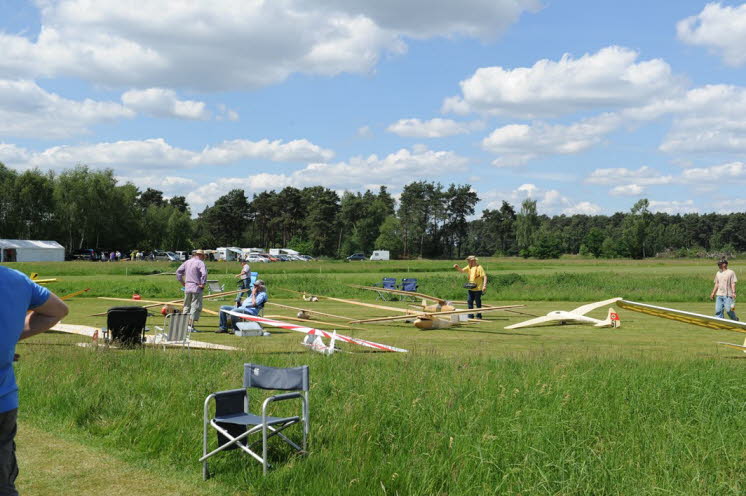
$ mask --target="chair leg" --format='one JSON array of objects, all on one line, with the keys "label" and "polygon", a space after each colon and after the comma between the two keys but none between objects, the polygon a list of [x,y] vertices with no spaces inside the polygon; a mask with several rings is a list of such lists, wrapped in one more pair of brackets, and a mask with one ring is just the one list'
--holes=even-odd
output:
[{"label": "chair leg", "polygon": [[263,471],[263,475],[266,475],[267,471],[267,426],[265,422],[262,426],[262,455]]}]

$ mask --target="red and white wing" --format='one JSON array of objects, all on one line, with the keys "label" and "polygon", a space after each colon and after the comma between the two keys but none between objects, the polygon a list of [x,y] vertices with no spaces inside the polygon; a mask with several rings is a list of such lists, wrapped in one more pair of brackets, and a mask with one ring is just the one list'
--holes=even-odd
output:
[{"label": "red and white wing", "polygon": [[[230,315],[247,320],[274,327],[277,327],[331,339],[333,335],[332,333],[322,330],[305,326],[292,324],[262,317],[250,315],[229,310],[220,310],[223,312]],[[345,342],[359,345],[383,351],[398,352],[408,352],[408,350],[402,349],[387,345],[352,337],[336,334],[336,339]]]}]

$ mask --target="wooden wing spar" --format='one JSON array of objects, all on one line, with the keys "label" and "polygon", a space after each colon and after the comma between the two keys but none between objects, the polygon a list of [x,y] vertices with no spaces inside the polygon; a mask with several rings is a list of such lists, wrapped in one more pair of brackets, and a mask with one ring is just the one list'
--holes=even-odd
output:
[{"label": "wooden wing spar", "polygon": [[485,313],[495,311],[501,311],[514,308],[524,307],[524,305],[506,305],[508,306],[490,307],[484,307],[477,309],[464,309],[439,312],[430,312],[416,311],[408,315],[404,315],[363,319],[351,321],[349,323],[364,323],[379,322],[401,320],[416,318],[423,319],[432,319],[441,316],[445,316],[465,314]]},{"label": "wooden wing spar", "polygon": [[[374,342],[342,335],[310,327],[292,324],[263,317],[249,315],[242,313],[229,310],[221,310],[222,312],[238,318],[255,322],[264,325],[281,328],[303,333],[312,337],[327,338],[333,341],[330,345],[323,348],[328,354],[330,346],[333,353],[333,342],[336,340],[371,348],[379,351],[394,352],[408,352],[408,350]],[[309,341],[305,343],[318,351],[323,351],[310,343],[318,341]]]}]

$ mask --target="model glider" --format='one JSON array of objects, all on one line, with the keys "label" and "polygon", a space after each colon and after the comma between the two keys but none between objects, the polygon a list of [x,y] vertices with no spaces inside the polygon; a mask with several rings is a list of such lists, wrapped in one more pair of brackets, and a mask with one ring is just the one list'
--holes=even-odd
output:
[{"label": "model glider", "polygon": [[546,316],[539,317],[505,327],[506,330],[518,329],[528,327],[533,327],[540,324],[560,325],[567,324],[589,324],[599,328],[606,327],[618,328],[622,325],[618,315],[613,308],[610,308],[606,320],[600,320],[586,316],[586,314],[595,309],[621,301],[619,297],[584,305],[570,311],[557,311],[549,312]]},{"label": "model glider", "polygon": [[[68,324],[59,323],[49,330],[70,334],[73,334],[88,337],[97,343],[101,330],[91,326]],[[238,351],[239,349],[231,346],[192,340],[190,340],[190,348],[229,351]],[[142,344],[157,346],[183,346],[183,344],[170,343],[162,341],[158,336],[146,335],[145,337],[146,341]]]},{"label": "model glider", "polygon": [[[743,333],[746,333],[746,322],[737,321],[680,310],[640,303],[626,300],[622,300],[617,303],[622,308],[654,316],[717,330],[724,330]],[[746,339],[743,345],[721,342],[718,343],[737,349],[746,352]]]},{"label": "model glider", "polygon": [[[336,341],[340,341],[367,347],[380,351],[393,352],[408,352],[408,350],[374,342],[342,335],[335,332],[331,333],[323,330],[284,322],[263,317],[255,316],[229,310],[221,310],[222,312],[238,318],[255,322],[264,325],[281,328],[303,333],[307,335],[302,344],[315,351],[321,352],[325,354],[332,354],[335,350],[334,346]],[[328,345],[324,344],[321,338],[325,338],[330,340]]]}]

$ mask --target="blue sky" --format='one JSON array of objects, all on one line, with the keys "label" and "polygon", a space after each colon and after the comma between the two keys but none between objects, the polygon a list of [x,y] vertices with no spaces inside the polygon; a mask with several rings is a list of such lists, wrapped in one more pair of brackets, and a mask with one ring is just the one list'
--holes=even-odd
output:
[{"label": "blue sky", "polygon": [[649,198],[653,210],[673,213],[746,211],[746,197],[739,193],[746,182],[746,4],[736,2],[536,0],[314,0],[217,0],[209,2],[82,0],[0,0],[0,161],[14,169],[64,170],[80,163],[113,169],[120,180],[165,191],[166,196],[185,195],[196,213],[232,188],[243,188],[249,196],[264,190],[321,185],[340,191],[362,191],[385,184],[396,196],[407,182],[423,180],[472,185],[481,199],[478,210],[534,198],[542,214],[607,214],[627,210],[640,198]]}]

